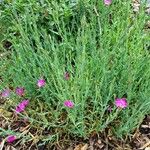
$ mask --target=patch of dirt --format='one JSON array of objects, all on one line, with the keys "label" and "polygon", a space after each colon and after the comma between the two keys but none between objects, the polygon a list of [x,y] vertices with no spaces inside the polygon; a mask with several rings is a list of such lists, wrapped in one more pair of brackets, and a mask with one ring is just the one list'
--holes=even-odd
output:
[{"label": "patch of dirt", "polygon": [[[66,135],[62,135],[62,136],[59,141],[53,143],[53,144],[47,141],[48,142],[43,143],[42,139],[48,137],[50,137],[52,134],[50,130],[46,128],[47,129],[39,128],[35,128],[26,118],[22,119],[11,112],[8,112],[1,109],[0,118],[0,128],[6,129],[11,129],[15,132],[18,133],[18,132],[25,136],[30,136],[30,138],[26,140],[28,141],[24,143],[23,142],[23,138],[18,139],[14,141],[14,142],[10,144],[6,142],[6,136],[1,136],[0,134],[0,150],[150,150],[150,115],[145,116],[145,118],[143,121],[141,125],[135,132],[132,136],[128,137],[127,137],[123,140],[119,140],[117,139],[113,136],[112,135],[110,131],[112,129],[107,129],[102,133],[98,133],[94,132],[86,139]],[[10,118],[12,119],[7,119]]]}]

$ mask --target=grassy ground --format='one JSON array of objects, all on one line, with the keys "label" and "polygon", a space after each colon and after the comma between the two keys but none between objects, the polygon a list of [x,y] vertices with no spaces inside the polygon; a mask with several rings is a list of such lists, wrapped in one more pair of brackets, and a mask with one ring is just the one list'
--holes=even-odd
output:
[{"label": "grassy ground", "polygon": [[[109,128],[111,133],[121,139],[133,132],[141,123],[145,115],[150,113],[150,85],[150,56],[147,48],[150,37],[144,30],[145,24],[149,18],[144,12],[144,4],[141,8],[139,13],[133,14],[131,6],[131,1],[114,1],[111,6],[106,6],[103,2],[94,0],[90,1],[86,0],[82,1],[33,1],[25,2],[17,1],[9,3],[1,4],[1,19],[10,24],[3,31],[7,31],[2,38],[7,37],[7,42],[11,42],[11,47],[4,49],[1,52],[10,51],[12,53],[0,58],[1,70],[0,74],[1,80],[0,89],[11,88],[11,94],[9,98],[4,104],[2,109],[7,110],[14,110],[17,104],[24,99],[29,99],[29,104],[25,112],[18,115],[18,118],[27,119],[32,127],[43,130],[48,129],[50,135],[44,139],[38,135],[36,140],[46,142],[56,142],[62,135],[66,134],[85,138],[95,132],[97,133]],[[11,127],[4,128],[0,128],[0,133],[4,138],[9,134],[14,134],[25,141],[31,139],[33,136],[27,136],[19,132],[15,133]],[[128,107],[124,109],[118,109],[115,105],[115,98],[127,98]],[[25,94],[22,98],[15,94],[15,87],[25,87]],[[46,83],[43,88],[37,88],[37,81],[41,78],[45,79]],[[75,106],[71,109],[64,106],[64,100],[71,100]],[[64,78],[65,72],[69,73],[69,80]],[[107,110],[110,106],[112,111]]]}]

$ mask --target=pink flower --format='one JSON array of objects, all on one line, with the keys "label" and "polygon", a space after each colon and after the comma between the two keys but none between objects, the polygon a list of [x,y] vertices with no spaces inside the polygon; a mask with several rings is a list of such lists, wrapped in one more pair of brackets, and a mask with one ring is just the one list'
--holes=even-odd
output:
[{"label": "pink flower", "polygon": [[71,75],[67,72],[65,72],[64,77],[65,80],[69,80],[70,76]]},{"label": "pink flower", "polygon": [[64,103],[64,107],[65,106],[69,108],[73,108],[74,107],[74,103],[70,100],[66,100]]},{"label": "pink flower", "polygon": [[39,79],[37,83],[37,85],[39,88],[45,86],[45,84],[46,84],[44,79]]},{"label": "pink flower", "polygon": [[128,104],[127,105],[127,101],[126,98],[117,98],[115,101],[115,105],[119,108],[126,108]]},{"label": "pink flower", "polygon": [[1,97],[7,98],[5,97],[9,97],[10,93],[10,90],[8,89],[4,89],[6,90],[2,91],[1,95],[3,96]]},{"label": "pink flower", "polygon": [[16,91],[16,94],[20,96],[24,96],[25,92],[25,89],[22,87],[17,87],[15,93]]},{"label": "pink flower", "polygon": [[13,135],[9,135],[7,138],[7,142],[10,143],[14,142],[16,140],[16,136]]},{"label": "pink flower", "polygon": [[15,108],[16,113],[19,113],[25,110],[26,106],[29,104],[29,100],[23,100],[22,102],[17,105],[16,110]]},{"label": "pink flower", "polygon": [[113,0],[104,0],[104,4],[108,6],[111,5],[112,1]]}]

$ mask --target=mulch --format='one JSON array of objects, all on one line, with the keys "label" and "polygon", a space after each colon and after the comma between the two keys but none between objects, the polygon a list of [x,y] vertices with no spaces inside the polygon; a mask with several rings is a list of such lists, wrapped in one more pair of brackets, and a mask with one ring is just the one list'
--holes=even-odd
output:
[{"label": "mulch", "polygon": [[[145,116],[145,117],[139,128],[136,129],[132,135],[124,137],[122,140],[118,139],[110,133],[110,129],[108,128],[104,131],[102,133],[98,133],[94,132],[89,137],[85,139],[73,136],[69,136],[68,134],[64,135],[56,142],[57,141],[51,142],[47,141],[43,143],[42,139],[46,137],[50,137],[53,133],[48,129],[36,128],[26,119],[22,119],[11,112],[13,111],[7,111],[5,110],[1,107],[0,110],[0,128],[5,129],[10,129],[14,131],[15,132],[19,132],[25,135],[30,135],[31,139],[27,142],[23,142],[22,139],[18,139],[12,143],[10,144],[6,142],[6,136],[1,136],[0,134],[0,150],[150,150],[150,115]],[[1,100],[1,106],[4,104],[4,101]],[[0,132],[1,134],[1,129]]]}]

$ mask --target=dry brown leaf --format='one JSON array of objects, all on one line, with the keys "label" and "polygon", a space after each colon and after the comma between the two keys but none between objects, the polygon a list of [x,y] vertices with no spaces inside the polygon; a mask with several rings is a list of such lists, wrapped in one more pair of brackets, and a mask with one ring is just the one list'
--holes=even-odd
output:
[{"label": "dry brown leaf", "polygon": [[94,143],[94,142],[91,138],[89,141],[90,143],[89,150],[94,150],[94,145],[93,147]]},{"label": "dry brown leaf", "polygon": [[30,126],[30,125],[25,126],[27,127],[20,127],[20,132],[24,132],[26,129],[27,131]]},{"label": "dry brown leaf", "polygon": [[145,150],[150,150],[150,147],[146,147]]},{"label": "dry brown leaf", "polygon": [[4,150],[19,150],[21,149],[17,149],[12,146],[8,145],[7,145]]},{"label": "dry brown leaf", "polygon": [[139,149],[144,149],[150,145],[150,140],[145,144]]},{"label": "dry brown leaf", "polygon": [[149,126],[147,125],[141,125],[142,128],[149,128]]},{"label": "dry brown leaf", "polygon": [[83,145],[81,144],[80,144],[76,146],[74,150],[81,150],[81,149]]},{"label": "dry brown leaf", "polygon": [[99,138],[97,142],[98,144],[102,144],[102,142]]},{"label": "dry brown leaf", "polygon": [[3,150],[4,145],[5,141],[4,139],[0,144],[0,150]]},{"label": "dry brown leaf", "polygon": [[71,147],[67,148],[67,150],[74,150],[72,149],[74,148]]},{"label": "dry brown leaf", "polygon": [[88,148],[88,144],[86,144],[80,149],[83,150],[87,150]]},{"label": "dry brown leaf", "polygon": [[11,145],[11,150],[19,150],[17,149],[12,146]]}]

